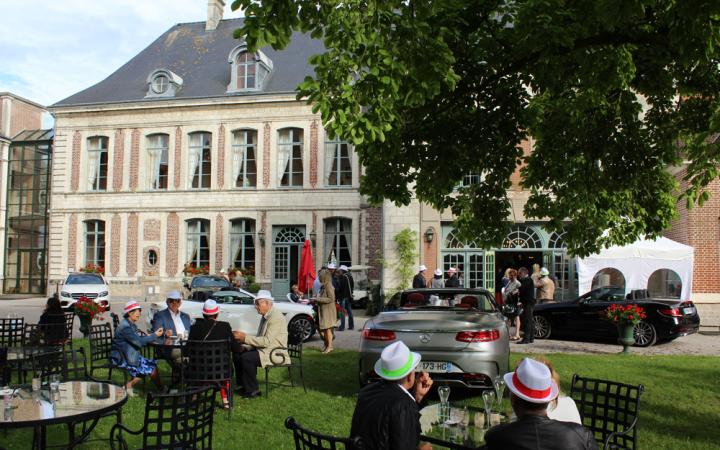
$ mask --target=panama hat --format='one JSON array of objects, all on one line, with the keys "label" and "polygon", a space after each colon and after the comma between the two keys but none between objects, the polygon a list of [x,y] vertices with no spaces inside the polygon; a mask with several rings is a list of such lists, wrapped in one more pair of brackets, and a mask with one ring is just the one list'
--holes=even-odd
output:
[{"label": "panama hat", "polygon": [[540,271],[540,275],[543,276],[547,276],[549,275],[549,271],[548,269],[543,267]]},{"label": "panama hat", "polygon": [[437,276],[442,276],[442,271],[440,269],[436,269],[434,272],[434,275]]},{"label": "panama hat", "polygon": [[255,302],[259,300],[266,300],[273,301],[273,298],[271,292],[267,290],[259,290],[257,294],[256,293]]},{"label": "panama hat", "polygon": [[134,300],[130,300],[125,304],[124,309],[124,313],[127,314],[134,310],[138,309],[142,309],[138,302]]},{"label": "panama hat", "polygon": [[329,263],[327,266],[327,268],[331,270],[335,270],[336,268],[336,264],[332,263]]},{"label": "panama hat", "polygon": [[341,270],[346,272],[348,271],[348,267],[345,265],[340,265],[339,270]]},{"label": "panama hat", "polygon": [[182,300],[182,296],[179,291],[175,290],[172,290],[174,291],[170,291],[166,296],[166,299],[178,300]]},{"label": "panama hat", "polygon": [[450,267],[447,271],[447,272],[452,274],[455,273],[456,273],[457,269],[454,267]]},{"label": "panama hat", "polygon": [[379,359],[376,363],[374,367],[375,372],[383,379],[392,381],[402,379],[410,373],[417,367],[421,360],[421,355],[415,352],[411,352],[407,346],[401,341],[397,341],[384,348]]},{"label": "panama hat", "polygon": [[419,269],[418,267],[419,272],[425,271],[428,268],[424,265],[419,265]]},{"label": "panama hat", "polygon": [[533,403],[547,403],[556,398],[559,392],[558,386],[552,379],[551,373],[548,367],[544,364],[529,358],[525,358],[518,366],[515,371],[504,375],[505,382],[510,391],[518,397],[526,401]]},{"label": "panama hat", "polygon": [[219,312],[219,307],[217,304],[215,300],[209,299],[204,302],[203,307],[202,313],[205,315],[209,315],[209,316],[218,314]]}]

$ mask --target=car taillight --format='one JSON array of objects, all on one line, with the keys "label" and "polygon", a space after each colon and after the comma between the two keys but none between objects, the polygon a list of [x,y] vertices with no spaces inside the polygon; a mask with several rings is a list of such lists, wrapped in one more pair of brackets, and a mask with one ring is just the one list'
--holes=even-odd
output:
[{"label": "car taillight", "polygon": [[362,335],[363,339],[383,341],[388,341],[395,340],[396,336],[395,332],[389,330],[377,329],[364,329]]},{"label": "car taillight", "polygon": [[682,317],[682,314],[679,308],[667,308],[663,309],[659,309],[658,312],[663,315],[671,317]]},{"label": "car taillight", "polygon": [[488,342],[498,340],[500,336],[499,330],[483,330],[481,331],[464,331],[457,334],[455,338],[457,341],[470,343],[477,342]]}]

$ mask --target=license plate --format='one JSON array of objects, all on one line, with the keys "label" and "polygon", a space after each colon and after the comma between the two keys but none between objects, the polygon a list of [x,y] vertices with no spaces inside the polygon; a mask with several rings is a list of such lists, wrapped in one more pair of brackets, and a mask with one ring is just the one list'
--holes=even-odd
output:
[{"label": "license plate", "polygon": [[421,364],[421,370],[430,373],[446,373],[452,371],[452,363],[446,362],[442,362],[423,361]]},{"label": "license plate", "polygon": [[686,308],[682,308],[682,310],[683,314],[687,315],[691,315],[696,313],[696,308],[694,307],[684,307]]}]

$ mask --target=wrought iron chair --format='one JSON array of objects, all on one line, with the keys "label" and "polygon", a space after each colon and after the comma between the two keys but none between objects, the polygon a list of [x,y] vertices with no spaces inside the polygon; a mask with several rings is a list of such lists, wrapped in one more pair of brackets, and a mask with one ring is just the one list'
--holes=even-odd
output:
[{"label": "wrought iron chair", "polygon": [[637,447],[637,427],[640,399],[644,389],[643,384],[637,386],[599,379],[585,378],[574,374],[570,393],[570,397],[575,401],[582,419],[583,425],[593,432],[598,443],[605,449],[627,449],[632,450]]},{"label": "wrought iron chair", "polygon": [[31,324],[25,323],[24,328],[22,346],[63,346],[67,343],[66,332],[66,327],[63,316],[63,321],[55,323],[37,324]]},{"label": "wrought iron chair", "polygon": [[363,450],[362,442],[359,437],[351,438],[342,438],[328,435],[324,435],[304,428],[296,422],[294,418],[291,416],[285,420],[285,427],[293,432],[293,437],[296,450]]},{"label": "wrought iron chair", "polygon": [[[291,329],[288,338],[288,343],[287,347],[280,347],[272,349],[270,353],[270,359],[272,364],[265,367],[265,386],[266,395],[269,395],[269,373],[271,369],[278,369],[287,368],[288,374],[290,381],[290,387],[295,387],[292,375],[292,369],[299,369],[301,383],[305,392],[307,392],[304,379],[302,330],[299,326]],[[277,383],[278,386],[287,386],[280,383]],[[285,356],[286,351],[289,358]]]},{"label": "wrought iron chair", "polygon": [[143,427],[138,430],[131,430],[121,423],[113,426],[110,433],[110,445],[112,449],[127,449],[128,445],[121,434],[128,433],[135,435],[142,435],[142,449],[192,449],[199,450],[212,448],[212,430],[215,402],[216,388],[210,385],[186,391],[172,394],[163,394],[149,393],[146,399],[144,422]]},{"label": "wrought iron chair", "polygon": [[232,375],[233,365],[230,343],[228,340],[213,340],[209,341],[189,340],[182,348],[182,359],[184,363],[182,368],[181,381],[183,386],[196,386],[213,385],[219,389],[223,388],[227,390],[227,395],[229,404],[228,415],[229,419],[233,405],[234,380]]},{"label": "wrought iron chair", "polygon": [[65,329],[66,345],[69,345],[72,349],[73,345],[73,332],[75,316],[74,310],[70,312],[64,312],[65,320]]},{"label": "wrought iron chair", "polygon": [[31,357],[31,369],[35,376],[41,379],[41,383],[49,382],[51,376],[56,375],[60,378],[64,378],[67,373],[67,362],[65,358],[65,354],[61,347],[37,354]]},{"label": "wrought iron chair", "polygon": [[11,376],[11,369],[7,361],[7,354],[8,352],[6,347],[0,347],[0,386],[6,386],[10,384]]},{"label": "wrought iron chair", "polygon": [[90,354],[90,367],[89,374],[93,376],[96,369],[107,369],[108,373],[107,380],[111,380],[114,366],[110,362],[109,358],[112,345],[113,333],[109,323],[90,326],[89,340]]},{"label": "wrought iron chair", "polygon": [[22,345],[24,333],[24,318],[2,318],[0,321],[0,347],[14,347]]}]

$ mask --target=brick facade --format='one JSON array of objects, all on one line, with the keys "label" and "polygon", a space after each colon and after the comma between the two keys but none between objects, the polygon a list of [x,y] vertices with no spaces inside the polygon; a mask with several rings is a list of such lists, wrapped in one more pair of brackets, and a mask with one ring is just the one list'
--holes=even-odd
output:
[{"label": "brick facade", "polygon": [[222,214],[218,214],[215,219],[216,225],[216,231],[215,235],[216,239],[215,254],[215,270],[216,272],[220,271],[223,267],[223,241],[224,235],[223,231],[224,227],[224,218]]},{"label": "brick facade", "polygon": [[223,124],[220,124],[218,132],[218,152],[217,175],[217,181],[219,189],[224,187],[225,156],[225,128]]},{"label": "brick facade", "polygon": [[156,241],[161,239],[161,224],[159,220],[155,219],[146,219],[143,223],[143,236],[144,240],[152,240]]},{"label": "brick facade", "polygon": [[181,166],[182,144],[182,129],[178,126],[175,131],[175,138],[173,178],[173,185],[176,190],[180,188],[181,176]]},{"label": "brick facade", "polygon": [[312,188],[316,188],[318,179],[318,120],[313,120],[310,127],[310,184]]},{"label": "brick facade", "polygon": [[71,188],[72,192],[77,192],[79,188],[80,169],[81,149],[81,134],[78,130],[73,133],[72,147],[71,176]]},{"label": "brick facade", "polygon": [[372,267],[369,271],[369,279],[379,279],[381,274],[382,266],[378,261],[381,256],[382,244],[382,224],[383,218],[382,207],[371,207],[366,210],[366,226],[365,231],[367,238],[366,252],[368,264]]},{"label": "brick facade", "polygon": [[114,276],[118,276],[120,268],[120,241],[121,219],[119,214],[115,213],[112,217],[111,222],[110,251],[110,263],[109,272]]},{"label": "brick facade", "polygon": [[[266,258],[264,257],[265,253],[265,244],[258,242],[260,247],[259,252],[261,256],[261,276],[265,276],[266,272]],[[266,240],[271,239],[268,236],[266,228],[267,228],[267,211],[261,211],[261,225],[260,229],[264,236],[266,236]]]},{"label": "brick facade", "polygon": [[270,157],[271,127],[269,122],[265,122],[264,126],[263,135],[263,185],[265,188],[269,188],[270,178]]},{"label": "brick facade", "polygon": [[[524,164],[519,164],[510,178],[511,184],[510,190],[522,190],[520,186],[521,178],[520,171]],[[530,139],[521,141],[520,146],[523,152],[523,156],[529,156],[532,150],[532,143]]]},{"label": "brick facade", "polygon": [[139,171],[139,159],[140,133],[139,129],[135,128],[132,130],[130,156],[129,179],[130,191],[136,191],[138,187]]},{"label": "brick facade", "polygon": [[77,254],[77,231],[78,221],[77,214],[71,213],[69,217],[68,224],[68,246],[67,253],[68,263],[68,267],[74,269],[72,270],[78,269]]},{"label": "brick facade", "polygon": [[167,221],[166,246],[166,273],[168,277],[173,277],[177,274],[178,270],[179,246],[179,217],[177,213],[173,212],[168,214]]},{"label": "brick facade", "polygon": [[117,129],[115,133],[113,156],[113,162],[112,175],[113,173],[112,185],[113,191],[117,192],[122,190],[124,161],[124,133],[123,129]]},{"label": "brick facade", "polygon": [[[159,276],[159,261],[160,249],[155,246],[152,246],[143,248],[143,276],[150,277],[155,277]],[[157,261],[155,265],[151,265],[149,261],[149,255],[150,251],[154,251],[158,257]]]},{"label": "brick facade", "polygon": [[[126,272],[128,276],[132,277],[136,275],[137,269],[138,239],[138,234],[139,218],[137,213],[133,212],[128,215],[127,234]],[[159,221],[158,226],[159,228]]]},{"label": "brick facade", "polygon": [[422,245],[423,264],[428,268],[425,274],[427,279],[431,279],[433,275],[432,272],[439,267],[437,267],[438,255],[438,244],[441,238],[441,234],[439,230],[434,227],[427,227],[431,228],[434,234],[434,238],[431,243],[427,243],[424,236],[426,229],[422,230],[422,234],[420,238]]}]

